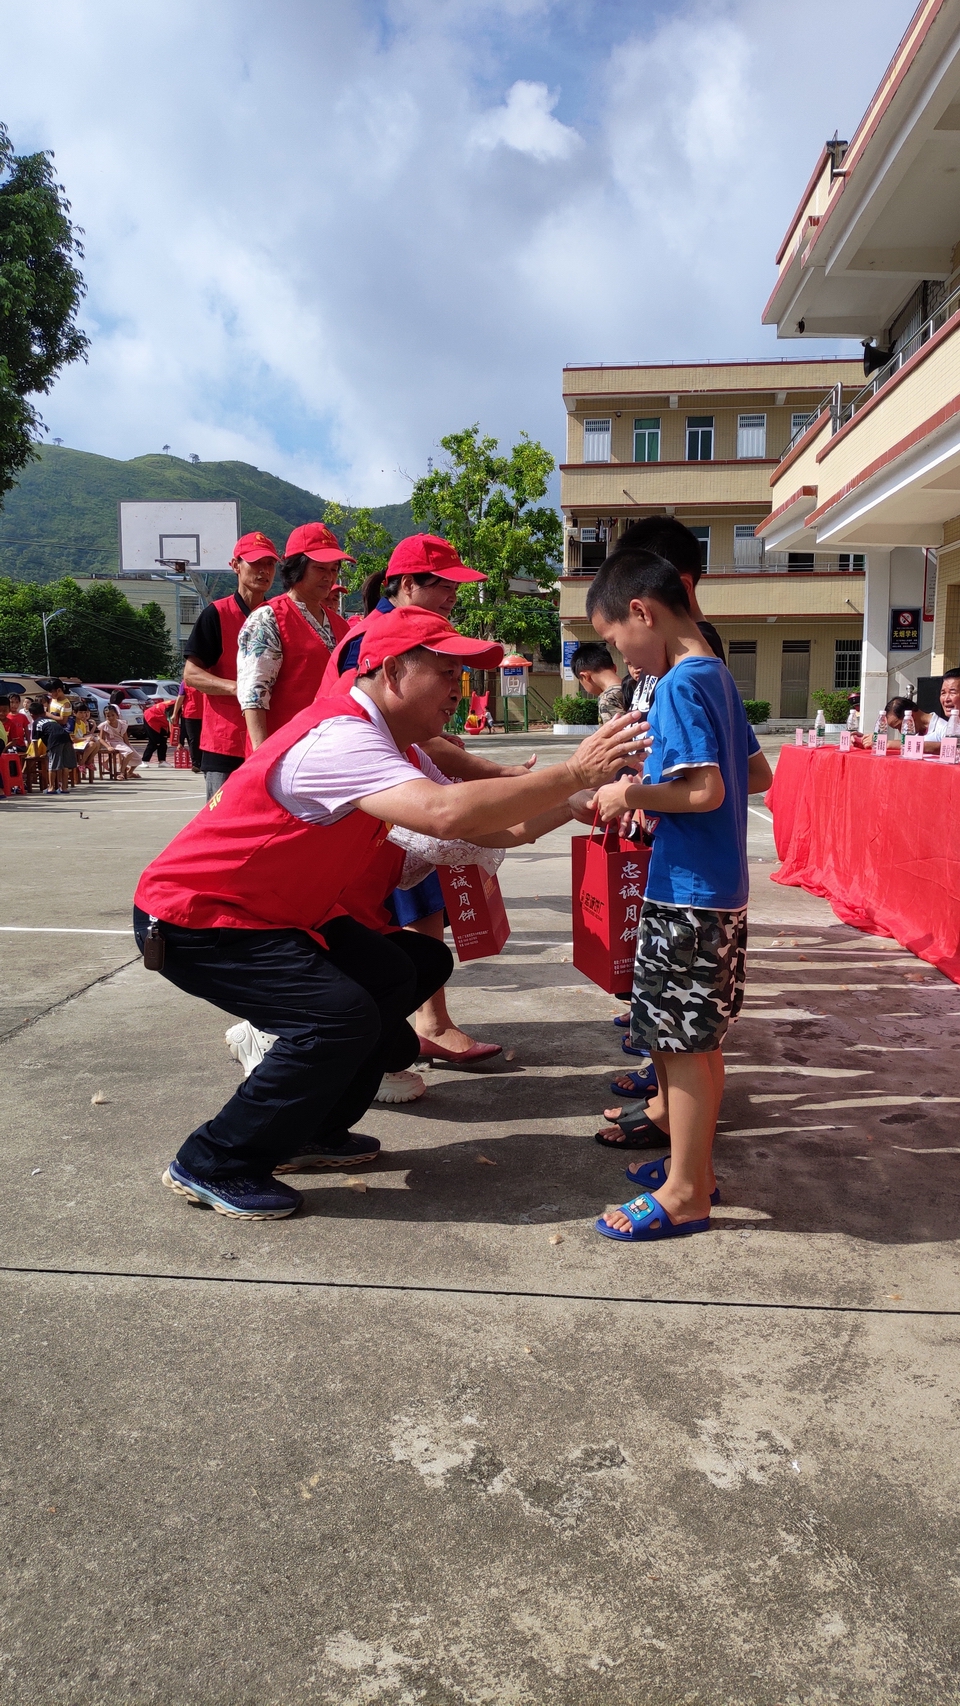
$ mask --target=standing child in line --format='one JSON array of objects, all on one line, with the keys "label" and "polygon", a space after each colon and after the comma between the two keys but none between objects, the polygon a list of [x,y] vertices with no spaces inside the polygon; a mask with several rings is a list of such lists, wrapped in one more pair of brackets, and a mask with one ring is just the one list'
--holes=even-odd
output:
[{"label": "standing child in line", "polygon": [[626,1171],[629,1182],[647,1189],[620,1208],[607,1211],[595,1224],[603,1236],[630,1241],[651,1241],[709,1230],[711,1203],[718,1200],[711,1152],[723,1088],[722,1039],[742,1005],[747,927],[747,794],[769,784],[770,772],[726,666],[717,659],[690,612],[688,595],[675,568],[649,551],[618,548],[602,565],[588,593],[587,612],[599,636],[645,673],[659,677],[649,721],[650,745],[642,783],[625,778],[600,789],[593,802],[605,822],[638,807],[658,818],[638,935],[631,1018],[631,1042],[650,1049],[660,1089],[648,1111],[622,1112],[619,1123],[597,1134],[597,1142],[610,1147],[671,1149],[671,1171],[660,1161]]}]

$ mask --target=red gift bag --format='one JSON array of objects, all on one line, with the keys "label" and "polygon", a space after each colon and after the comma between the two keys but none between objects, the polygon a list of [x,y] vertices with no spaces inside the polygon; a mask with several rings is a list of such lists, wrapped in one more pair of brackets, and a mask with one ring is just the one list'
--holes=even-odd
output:
[{"label": "red gift bag", "polygon": [[476,865],[436,867],[458,958],[462,962],[498,954],[509,936],[510,928],[497,876]]},{"label": "red gift bag", "polygon": [[598,836],[596,822],[590,835],[572,837],[573,964],[601,988],[611,993],[625,993],[631,989],[640,911],[646,884],[651,849],[621,841],[612,822]]}]

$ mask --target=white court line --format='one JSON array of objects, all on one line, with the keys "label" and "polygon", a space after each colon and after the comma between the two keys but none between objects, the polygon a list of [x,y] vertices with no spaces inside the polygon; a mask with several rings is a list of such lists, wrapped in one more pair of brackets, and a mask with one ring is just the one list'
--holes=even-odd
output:
[{"label": "white court line", "polygon": [[40,927],[0,926],[1,932],[25,933],[80,934],[115,935],[132,935],[132,926],[127,929],[99,929],[68,927]]},{"label": "white court line", "polygon": [[773,822],[772,815],[752,806],[748,806],[748,811],[759,817],[767,824],[772,827]]}]

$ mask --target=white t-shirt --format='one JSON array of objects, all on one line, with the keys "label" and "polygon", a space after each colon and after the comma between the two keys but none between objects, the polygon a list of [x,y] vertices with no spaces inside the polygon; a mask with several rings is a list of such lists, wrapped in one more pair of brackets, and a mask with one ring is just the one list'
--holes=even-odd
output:
[{"label": "white t-shirt", "polygon": [[946,732],[948,720],[932,712],[924,738],[931,741],[942,739]]},{"label": "white t-shirt", "polygon": [[366,693],[354,686],[350,695],[369,714],[369,722],[350,716],[329,718],[295,744],[270,770],[266,787],[274,800],[296,817],[312,823],[331,824],[348,815],[360,798],[425,777],[441,785],[450,781],[418,747],[419,768],[411,763],[399,750],[378,707]]}]

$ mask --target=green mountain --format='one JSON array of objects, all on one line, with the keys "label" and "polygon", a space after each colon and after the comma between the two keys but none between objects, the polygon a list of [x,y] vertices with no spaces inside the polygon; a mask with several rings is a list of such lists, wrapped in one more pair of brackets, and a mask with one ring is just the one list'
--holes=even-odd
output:
[{"label": "green mountain", "polygon": [[[296,526],[322,517],[326,499],[243,462],[190,462],[170,455],[152,454],[123,461],[52,445],[42,447],[39,460],[27,466],[17,486],[6,494],[0,514],[0,574],[22,581],[45,583],[66,574],[115,573],[117,569],[117,503],[119,499],[146,501],[240,501],[241,532],[263,530],[282,550],[287,534]],[[397,541],[419,530],[407,502],[373,508],[372,512]]]}]

